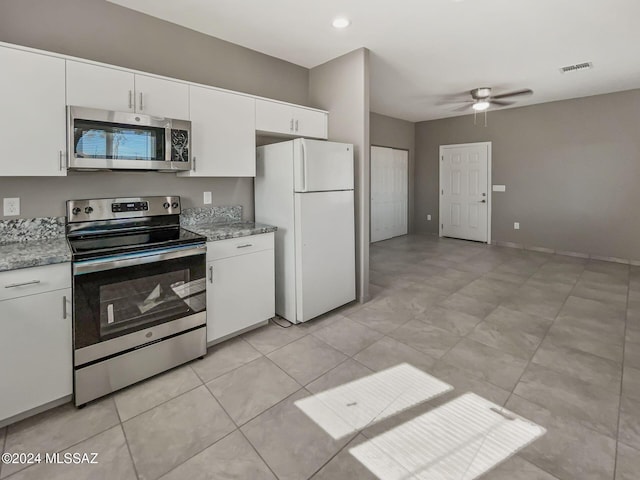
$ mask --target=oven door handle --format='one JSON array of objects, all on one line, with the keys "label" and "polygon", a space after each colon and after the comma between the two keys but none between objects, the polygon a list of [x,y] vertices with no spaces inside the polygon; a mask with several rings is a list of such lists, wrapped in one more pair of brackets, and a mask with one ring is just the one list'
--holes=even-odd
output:
[{"label": "oven door handle", "polygon": [[191,245],[150,251],[129,253],[75,262],[73,264],[73,276],[97,272],[133,266],[186,257],[198,255],[205,255],[206,251],[206,244],[195,246]]}]

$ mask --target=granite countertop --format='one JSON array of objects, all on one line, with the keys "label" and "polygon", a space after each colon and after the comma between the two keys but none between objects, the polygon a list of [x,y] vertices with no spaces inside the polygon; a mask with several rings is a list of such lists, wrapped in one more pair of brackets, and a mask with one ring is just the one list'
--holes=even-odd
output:
[{"label": "granite countertop", "polygon": [[67,241],[65,237],[58,237],[41,240],[33,240],[21,242],[16,242],[0,244],[0,272],[13,270],[30,267],[41,266],[66,262],[71,261],[71,253]]},{"label": "granite countertop", "polygon": [[244,221],[222,223],[220,222],[205,222],[207,221],[182,226],[186,229],[200,235],[206,236],[208,241],[215,241],[267,233],[273,232],[277,231],[277,227],[269,225]]}]

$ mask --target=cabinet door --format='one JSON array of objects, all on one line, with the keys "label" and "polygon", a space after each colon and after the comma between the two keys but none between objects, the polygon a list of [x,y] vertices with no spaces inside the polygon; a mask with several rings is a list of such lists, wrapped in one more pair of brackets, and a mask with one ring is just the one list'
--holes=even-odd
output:
[{"label": "cabinet door", "polygon": [[243,330],[273,317],[275,313],[275,291],[274,250],[264,250],[259,252],[222,259],[208,263],[209,282],[207,293],[207,340],[210,342]]},{"label": "cabinet door", "polygon": [[67,105],[79,106],[125,112],[134,112],[134,74],[126,71],[74,61],[66,61],[67,82]]},{"label": "cabinet door", "polygon": [[308,137],[326,139],[327,137],[327,114],[323,112],[320,112],[303,108],[294,108],[294,127],[296,135],[303,137]]},{"label": "cabinet door", "polygon": [[136,112],[155,116],[186,120],[189,119],[189,86],[184,83],[142,75],[135,75],[135,89],[136,93],[135,98]]},{"label": "cabinet door", "polygon": [[0,384],[2,388],[0,399],[0,421],[72,394],[72,340],[71,317],[71,288],[65,289],[7,300],[0,301],[0,364],[9,367],[0,369]]},{"label": "cabinet door", "polygon": [[254,177],[256,168],[255,151],[255,99],[248,97],[195,86],[190,86],[190,117],[192,124],[192,151],[196,159],[190,172],[181,172],[179,176],[220,177]]},{"label": "cabinet door", "polygon": [[8,48],[0,47],[0,64],[2,68],[0,80],[0,143],[5,151],[0,176],[57,176],[66,175],[66,168],[64,162],[64,153],[66,148],[65,93],[65,64],[63,59]]},{"label": "cabinet door", "polygon": [[293,114],[291,106],[275,102],[264,100],[256,100],[256,109],[255,114],[256,130],[261,132],[291,135],[295,134]]}]

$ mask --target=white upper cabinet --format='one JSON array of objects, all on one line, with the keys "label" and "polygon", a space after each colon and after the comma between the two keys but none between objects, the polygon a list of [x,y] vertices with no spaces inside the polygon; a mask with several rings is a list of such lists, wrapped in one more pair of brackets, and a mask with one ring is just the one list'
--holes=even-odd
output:
[{"label": "white upper cabinet", "polygon": [[258,99],[256,102],[256,109],[255,113],[256,123],[256,130],[263,133],[267,133],[298,137],[305,137],[327,139],[327,126],[328,118],[326,112],[291,105],[273,101]]},{"label": "white upper cabinet", "polygon": [[67,104],[71,105],[126,112],[136,112],[156,116],[180,119],[189,119],[189,86],[184,83],[144,75],[136,74],[122,70],[80,62],[67,60]]},{"label": "white upper cabinet", "polygon": [[133,112],[135,107],[134,100],[135,87],[134,80],[134,74],[126,71],[74,61],[66,61],[67,83],[66,88],[68,105],[88,107],[123,112]]},{"label": "white upper cabinet", "polygon": [[0,176],[59,176],[66,175],[65,153],[66,147],[65,96],[65,63],[63,59],[18,50],[10,48],[0,47],[0,113],[0,143],[12,152],[11,159],[6,156]]},{"label": "white upper cabinet", "polygon": [[185,120],[189,119],[189,86],[184,83],[148,76],[135,74],[135,97],[136,112],[154,116],[158,116]]},{"label": "white upper cabinet", "polygon": [[255,156],[255,98],[196,86],[190,86],[190,119],[192,123],[192,143],[191,148],[196,158],[192,163],[192,171],[178,173],[181,176],[222,177],[248,177],[255,176],[256,167]]},{"label": "white upper cabinet", "polygon": [[294,108],[294,126],[296,135],[302,137],[309,137],[327,139],[328,137],[328,118],[327,113],[303,108]]}]

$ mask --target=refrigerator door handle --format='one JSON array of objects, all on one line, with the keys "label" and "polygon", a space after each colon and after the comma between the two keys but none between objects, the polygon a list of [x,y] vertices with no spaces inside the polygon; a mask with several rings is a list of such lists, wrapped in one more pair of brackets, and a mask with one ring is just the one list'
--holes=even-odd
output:
[{"label": "refrigerator door handle", "polygon": [[307,178],[306,157],[305,143],[303,139],[301,142],[301,150],[302,156],[301,160],[302,176],[303,184],[302,191],[306,191],[307,187]]}]

